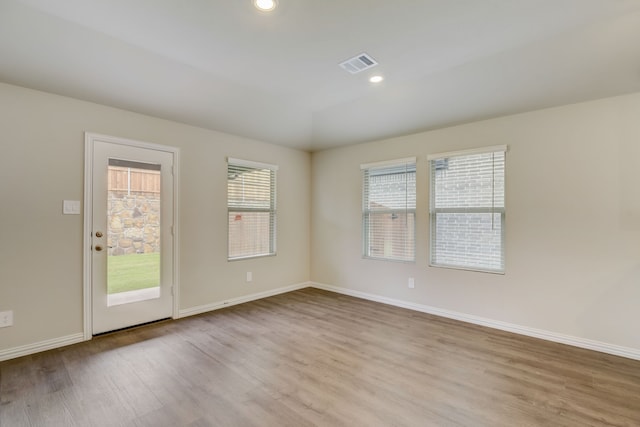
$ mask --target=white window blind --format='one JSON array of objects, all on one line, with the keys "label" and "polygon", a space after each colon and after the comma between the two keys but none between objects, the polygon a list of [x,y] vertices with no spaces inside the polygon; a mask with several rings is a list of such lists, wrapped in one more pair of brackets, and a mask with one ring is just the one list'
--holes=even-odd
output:
[{"label": "white window blind", "polygon": [[431,180],[430,205],[430,256],[431,265],[492,272],[504,272],[505,264],[504,248],[505,224],[505,159],[506,145],[478,150],[429,156]]},{"label": "white window blind", "polygon": [[272,255],[276,254],[276,176],[277,166],[229,158],[228,163],[228,260]]},{"label": "white window blind", "polygon": [[372,164],[362,165],[363,175],[363,255],[368,258],[402,261],[415,261],[415,227],[416,205],[416,158],[408,158],[395,161]]}]

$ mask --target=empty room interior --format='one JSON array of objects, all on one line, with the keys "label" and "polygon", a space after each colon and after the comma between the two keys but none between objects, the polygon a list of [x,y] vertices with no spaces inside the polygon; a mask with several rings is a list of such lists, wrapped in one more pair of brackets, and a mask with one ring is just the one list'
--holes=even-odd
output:
[{"label": "empty room interior", "polygon": [[326,0],[192,0],[186,1],[0,0],[0,426],[517,426],[640,426],[640,0]]}]

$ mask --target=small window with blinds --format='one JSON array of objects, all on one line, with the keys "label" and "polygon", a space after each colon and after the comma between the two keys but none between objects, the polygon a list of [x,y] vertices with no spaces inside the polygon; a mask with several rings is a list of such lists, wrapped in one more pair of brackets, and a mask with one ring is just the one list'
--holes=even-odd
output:
[{"label": "small window with blinds", "polygon": [[363,252],[364,258],[398,261],[415,262],[415,236],[416,200],[416,158],[409,158],[392,161],[361,165],[363,176]]},{"label": "small window with blinds", "polygon": [[430,198],[430,262],[432,266],[455,268],[498,273],[503,273],[505,269],[505,160],[506,146],[499,146],[453,153],[447,153],[429,156],[431,185]]},{"label": "small window with blinds", "polygon": [[228,260],[234,260],[275,255],[276,251],[276,176],[277,166],[238,159],[228,158]]}]

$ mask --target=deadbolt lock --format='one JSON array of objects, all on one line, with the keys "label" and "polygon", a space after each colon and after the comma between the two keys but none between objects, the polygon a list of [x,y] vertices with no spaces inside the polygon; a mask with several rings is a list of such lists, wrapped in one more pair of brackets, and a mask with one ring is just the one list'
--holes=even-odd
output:
[{"label": "deadbolt lock", "polygon": [[103,233],[101,231],[97,231],[96,233],[95,231],[95,236],[99,238],[103,237]]}]

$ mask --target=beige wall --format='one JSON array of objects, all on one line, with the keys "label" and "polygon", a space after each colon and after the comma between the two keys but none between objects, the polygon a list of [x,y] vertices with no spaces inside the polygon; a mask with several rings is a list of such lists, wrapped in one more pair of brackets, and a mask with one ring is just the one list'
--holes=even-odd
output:
[{"label": "beige wall", "polygon": [[[62,215],[62,200],[83,200],[84,132],[88,131],[176,147],[180,148],[181,310],[188,309],[309,281],[310,157],[308,153],[67,98],[7,85],[0,85],[0,310],[14,310],[14,327],[0,328],[0,351],[39,343],[83,332],[82,286],[82,247],[83,221],[81,215]],[[227,263],[226,156],[280,165],[278,180],[278,256]],[[245,283],[246,271],[253,271],[253,282]]]},{"label": "beige wall", "polygon": [[[312,280],[318,283],[540,330],[640,350],[640,144],[640,93],[495,119],[456,127],[314,153],[312,157]],[[506,275],[499,275],[428,267],[428,154],[502,144],[508,144],[506,179]],[[417,177],[417,263],[410,264],[361,259],[361,184],[359,164],[408,157],[418,156]],[[415,277],[415,289],[408,289],[408,277]]]},{"label": "beige wall", "polygon": [[[83,200],[84,130],[93,132],[179,147],[181,158],[181,304],[183,310],[309,281],[500,321],[640,350],[640,309],[640,189],[640,93],[496,119],[446,129],[309,154],[303,152],[41,92],[0,84],[0,308],[14,310],[15,326],[0,329],[0,352],[82,332],[82,215],[62,215],[62,199]],[[506,275],[496,275],[428,267],[428,154],[498,144],[510,145],[507,161]],[[418,156],[417,262],[412,264],[364,260],[361,256],[361,185],[359,164],[410,156]],[[278,164],[278,256],[230,263],[226,261],[226,156]],[[407,277],[416,277],[416,289],[407,289]],[[245,271],[253,271],[254,282],[245,283]]]}]

